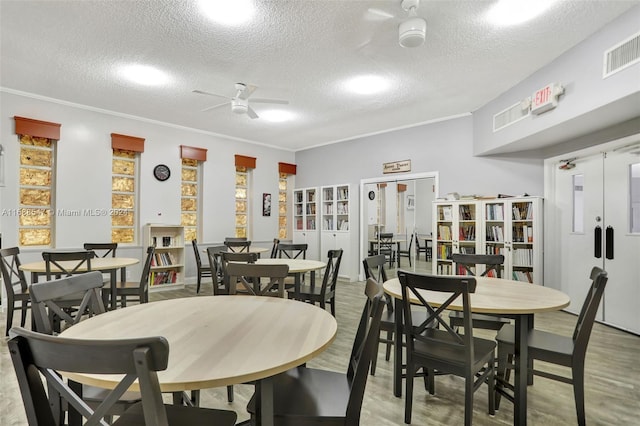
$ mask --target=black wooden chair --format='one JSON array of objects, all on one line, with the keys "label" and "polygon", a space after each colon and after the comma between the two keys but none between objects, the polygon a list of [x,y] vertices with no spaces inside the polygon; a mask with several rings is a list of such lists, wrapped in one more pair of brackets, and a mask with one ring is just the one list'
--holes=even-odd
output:
[{"label": "black wooden chair", "polygon": [[[97,272],[91,272],[84,274],[71,276],[45,282],[32,284],[30,288],[32,300],[32,313],[34,321],[35,331],[49,335],[55,334],[62,328],[60,323],[64,324],[65,328],[75,325],[84,318],[105,313],[105,307],[101,295],[101,290],[103,283],[102,275]],[[105,414],[109,416],[122,414],[125,410],[141,400],[139,392],[126,392]],[[82,389],[82,399],[95,408],[107,398],[108,392],[104,389],[86,385]],[[50,389],[52,408],[57,416],[63,416],[62,408],[58,401],[60,396]],[[70,305],[68,301],[71,296],[80,298],[72,305],[75,309],[69,310]]]},{"label": "black wooden chair", "polygon": [[[358,425],[371,359],[374,353],[379,330],[380,320],[384,306],[381,300],[382,296],[376,283],[368,281],[365,290],[367,298],[361,317],[352,349],[346,374],[331,371],[314,369],[300,366],[273,377],[273,398],[274,426],[291,426],[332,425],[349,426]],[[256,422],[256,402],[261,399],[260,387],[258,386],[246,409],[251,413],[251,421]]]},{"label": "black wooden chair", "polygon": [[147,303],[149,299],[148,295],[149,285],[149,279],[152,261],[155,254],[155,246],[148,246],[146,253],[147,253],[139,281],[128,281],[117,283],[116,294],[120,299],[120,303],[121,307],[126,307],[127,301],[131,299],[140,303]]},{"label": "black wooden chair", "polygon": [[425,253],[425,261],[429,261],[432,257],[432,249],[431,242],[430,238],[425,240],[425,244],[424,246],[420,245],[420,240],[419,235],[415,232],[414,236],[416,247],[416,257],[419,261],[420,255],[420,253]]},{"label": "black wooden chair", "polygon": [[398,268],[402,267],[401,266],[401,258],[403,257],[407,257],[409,261],[409,265],[411,268],[412,264],[411,260],[412,254],[412,248],[414,237],[413,233],[409,237],[409,241],[407,246],[406,249],[398,249],[397,252],[397,258]]},{"label": "black wooden chair", "polygon": [[[477,271],[477,265],[485,265],[485,269],[480,276],[494,276],[500,279],[502,266],[504,263],[504,255],[480,254],[469,254],[455,253],[451,255],[453,261],[457,266],[457,275],[468,275],[475,276]],[[510,323],[510,319],[492,315],[480,314],[472,314],[472,324],[474,328],[492,330],[499,330],[505,325]],[[463,323],[462,313],[458,311],[454,311],[449,314],[451,327],[460,327]]]},{"label": "black wooden chair", "polygon": [[321,308],[325,309],[326,303],[329,303],[332,315],[335,317],[335,304],[336,288],[340,265],[343,253],[343,249],[329,250],[327,255],[328,257],[327,264],[324,271],[322,286],[300,285],[299,292],[296,292],[294,287],[287,290],[290,298],[312,303],[312,304],[319,303]]},{"label": "black wooden chair", "polygon": [[[473,329],[471,323],[470,293],[475,292],[476,283],[475,278],[425,275],[415,274],[403,271],[398,271],[403,296],[412,293],[429,313],[425,322],[419,326],[414,326],[411,301],[405,297],[402,301],[407,345],[407,352],[405,412],[405,423],[410,424],[411,420],[414,374],[420,368],[424,368],[428,373],[428,388],[430,395],[435,393],[435,372],[453,374],[465,379],[465,425],[471,425],[473,412],[473,394],[485,382],[488,386],[488,409],[490,414],[495,414],[494,371],[496,341],[473,338]],[[458,296],[462,299],[463,309],[463,334],[459,334],[445,322],[441,315]],[[438,308],[433,307],[421,294],[420,290],[451,293],[450,297]],[[436,321],[442,328],[432,328],[432,321]]]},{"label": "black wooden chair", "polygon": [[378,243],[378,254],[383,254],[389,263],[389,267],[392,268],[396,260],[396,243],[394,242],[394,238],[393,233],[380,233]]},{"label": "black wooden chair", "polygon": [[[577,320],[575,328],[572,336],[563,336],[548,332],[534,329],[529,331],[528,348],[528,355],[530,360],[538,360],[557,365],[571,368],[571,378],[533,368],[529,373],[550,379],[567,383],[573,386],[576,409],[577,421],[579,425],[585,425],[584,384],[584,372],[586,352],[596,315],[608,280],[607,272],[597,267],[593,267],[590,274],[591,284]],[[499,407],[500,399],[505,387],[513,391],[513,386],[509,384],[509,374],[513,357],[515,340],[515,327],[506,324],[498,333],[496,339],[498,343],[498,364],[496,392],[496,408]],[[512,401],[512,396],[506,397]]]},{"label": "black wooden chair", "polygon": [[279,243],[277,248],[278,254],[278,258],[301,259],[306,259],[306,253],[308,249],[308,244],[304,243]]},{"label": "black wooden chair", "polygon": [[207,247],[207,256],[209,260],[209,264],[212,271],[213,291],[214,295],[228,294],[228,290],[225,286],[222,267],[222,253],[227,251],[227,247],[223,245],[221,246],[213,246]]},{"label": "black wooden chair", "polygon": [[197,270],[197,284],[196,293],[198,294],[200,290],[202,278],[213,278],[212,273],[213,269],[210,262],[207,266],[207,264],[203,264],[201,258],[199,250],[196,239],[192,239],[192,243]]},{"label": "black wooden chair", "polygon": [[278,245],[280,244],[280,240],[278,238],[274,238],[273,241],[273,243],[270,254],[270,258],[277,258],[278,254]]},{"label": "black wooden chair", "polygon": [[42,252],[42,256],[45,263],[45,272],[47,280],[91,271],[91,259],[95,257],[95,252],[87,250],[81,251],[46,251]]},{"label": "black wooden chair", "polygon": [[[119,416],[113,425],[118,426],[147,424],[156,426],[209,424],[223,426],[234,426],[238,415],[231,411],[163,404],[157,373],[167,368],[169,351],[168,342],[162,337],[146,337],[134,339],[104,340],[73,339],[46,335],[15,327],[11,333],[12,337],[8,345],[28,419],[29,425],[56,425],[56,415],[49,404],[45,388],[54,389],[90,424],[107,424],[100,421],[107,416],[112,406],[137,379],[143,402],[135,404]],[[65,382],[57,371],[73,373],[123,374],[122,381],[109,395],[97,409],[86,405],[72,386]],[[46,384],[41,380],[45,378]]]},{"label": "black wooden chair", "polygon": [[250,247],[251,245],[251,241],[247,241],[246,239],[241,241],[227,240],[224,243],[224,244],[230,252],[243,253],[249,252]]},{"label": "black wooden chair", "polygon": [[285,289],[283,280],[287,277],[289,269],[288,265],[261,265],[253,263],[241,263],[229,262],[226,266],[226,272],[229,278],[229,294],[236,294],[238,284],[240,284],[248,294],[256,296],[273,295],[284,298]]},{"label": "black wooden chair", "polygon": [[[241,252],[239,253],[227,251],[221,253],[220,263],[222,279],[222,286],[224,289],[225,294],[230,294],[231,286],[229,276],[227,271],[227,267],[230,262],[255,263],[258,258],[258,253]],[[240,290],[243,291],[245,287],[241,286]],[[236,290],[238,289],[236,284]]]},{"label": "black wooden chair", "polygon": [[16,247],[0,249],[0,267],[4,286],[6,294],[6,300],[2,302],[6,309],[6,329],[5,333],[7,336],[13,323],[13,318],[15,310],[21,310],[21,326],[25,327],[27,312],[30,306],[30,300],[28,286],[24,273],[20,268],[21,265],[19,257],[20,249]]}]

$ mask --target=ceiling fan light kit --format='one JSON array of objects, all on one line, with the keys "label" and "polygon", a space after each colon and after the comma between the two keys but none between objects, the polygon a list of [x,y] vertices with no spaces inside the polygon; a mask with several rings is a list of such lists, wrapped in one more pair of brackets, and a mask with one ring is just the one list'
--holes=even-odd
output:
[{"label": "ceiling fan light kit", "polygon": [[418,17],[416,11],[419,6],[419,0],[402,0],[401,5],[402,8],[409,13],[410,18],[400,24],[398,28],[399,36],[399,44],[403,47],[408,48],[419,47],[424,43],[426,36],[426,21],[422,18]]}]

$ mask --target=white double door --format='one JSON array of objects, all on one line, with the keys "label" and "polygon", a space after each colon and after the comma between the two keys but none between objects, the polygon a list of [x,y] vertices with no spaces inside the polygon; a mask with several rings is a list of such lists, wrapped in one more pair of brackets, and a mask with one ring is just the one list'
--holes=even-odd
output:
[{"label": "white double door", "polygon": [[560,282],[546,284],[559,288],[571,297],[570,312],[579,313],[584,302],[589,285],[589,272],[594,265],[606,269],[609,278],[597,319],[611,325],[640,334],[640,135],[618,144],[609,144],[602,146],[596,151],[582,151],[566,155],[564,159],[575,157],[574,168],[561,167],[565,162],[547,163],[553,167],[554,174],[555,201],[547,212],[553,215],[558,235],[553,235],[550,244],[557,244],[545,259],[546,264],[554,263],[556,274],[551,279]]}]

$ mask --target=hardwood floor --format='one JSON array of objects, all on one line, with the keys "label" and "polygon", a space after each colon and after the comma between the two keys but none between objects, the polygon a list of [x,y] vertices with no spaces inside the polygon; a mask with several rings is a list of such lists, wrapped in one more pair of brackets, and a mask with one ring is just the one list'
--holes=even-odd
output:
[{"label": "hardwood floor", "polygon": [[[640,337],[599,324],[595,324],[586,359],[586,422],[591,425],[620,425],[637,424],[640,414]],[[441,376],[436,379],[436,395],[429,396],[419,378],[414,386],[413,425],[450,425],[463,423],[464,405],[462,380],[451,376]],[[334,343],[317,358],[309,362],[309,366],[344,372],[364,299],[364,283],[339,282],[337,304],[338,335]],[[394,397],[392,391],[392,363],[384,361],[384,351],[381,345],[375,377],[369,377],[362,411],[361,424],[368,426],[403,425],[404,399]],[[530,425],[560,425],[576,423],[573,393],[570,385],[536,377],[534,386],[529,388],[528,405],[528,420]],[[21,426],[27,424],[5,339],[0,340],[0,367],[2,382],[0,389],[0,426]],[[245,407],[253,391],[250,385],[235,386],[235,401],[231,405],[226,402],[226,388],[202,391],[201,404],[207,407],[225,408],[237,411],[240,421],[248,418]],[[487,414],[487,391],[485,386],[475,393],[473,422],[477,425],[507,425],[513,423],[513,406],[505,400],[494,417]],[[536,327],[571,336],[575,322],[575,316],[561,312],[555,312],[536,316]],[[196,297],[194,284],[182,290],[151,293],[151,301],[179,297]],[[200,295],[211,295],[211,284],[204,284]],[[561,368],[549,366],[549,371],[564,372]],[[417,270],[429,268],[422,261]],[[0,314],[0,319],[4,327],[4,314]]]}]

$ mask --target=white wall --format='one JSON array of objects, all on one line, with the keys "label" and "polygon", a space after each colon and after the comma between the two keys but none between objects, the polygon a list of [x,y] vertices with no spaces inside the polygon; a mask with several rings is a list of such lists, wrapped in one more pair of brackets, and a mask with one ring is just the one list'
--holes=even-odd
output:
[{"label": "white wall", "polygon": [[[145,138],[145,149],[140,162],[140,223],[138,246],[124,251],[123,255],[142,258],[142,226],[148,222],[180,224],[181,166],[179,144],[208,149],[208,160],[204,163],[202,186],[203,199],[202,212],[203,234],[199,242],[206,243],[222,242],[226,236],[234,235],[235,183],[234,154],[257,157],[257,166],[253,173],[253,191],[251,198],[253,218],[251,239],[270,245],[278,230],[277,207],[270,217],[262,217],[262,193],[271,193],[277,200],[278,188],[278,162],[294,163],[294,156],[292,152],[232,140],[210,134],[85,108],[0,91],[0,142],[5,148],[6,186],[0,189],[0,208],[9,209],[18,208],[19,140],[15,133],[14,116],[21,116],[61,124],[61,138],[57,145],[55,189],[56,209],[76,209],[111,208],[111,132]],[[87,241],[111,241],[111,222],[108,216],[56,217],[54,246],[58,248],[77,248]],[[18,217],[4,214],[0,219],[4,247],[18,245]],[[167,164],[172,170],[171,178],[163,183],[155,180],[152,174],[153,167],[160,163]],[[187,246],[187,278],[194,275],[192,250]],[[33,257],[26,248],[25,260],[38,260],[41,250],[33,250]],[[134,267],[132,277],[139,273]]]}]

